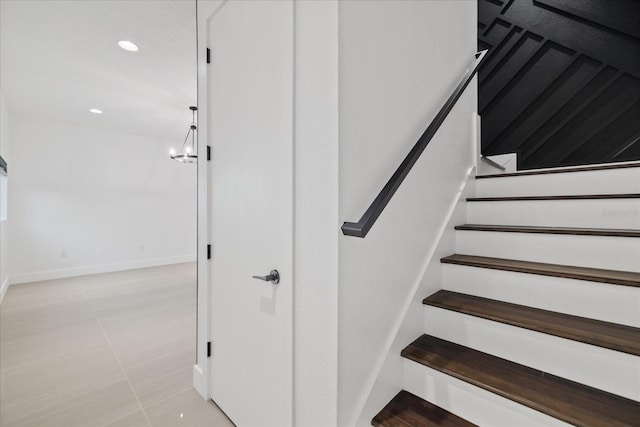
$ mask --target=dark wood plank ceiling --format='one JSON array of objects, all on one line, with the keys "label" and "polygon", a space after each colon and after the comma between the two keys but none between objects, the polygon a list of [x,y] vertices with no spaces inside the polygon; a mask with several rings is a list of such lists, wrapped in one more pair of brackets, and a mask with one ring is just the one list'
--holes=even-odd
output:
[{"label": "dark wood plank ceiling", "polygon": [[523,169],[605,163],[640,159],[640,0],[479,0],[478,5],[478,49],[489,49],[489,54],[479,73],[479,109],[482,120],[482,151],[485,156],[517,152],[519,169]]}]

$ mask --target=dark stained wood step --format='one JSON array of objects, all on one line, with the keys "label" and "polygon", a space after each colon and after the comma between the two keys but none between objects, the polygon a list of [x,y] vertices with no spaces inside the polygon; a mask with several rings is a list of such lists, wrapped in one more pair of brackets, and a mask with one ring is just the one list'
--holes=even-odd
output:
[{"label": "dark stained wood step", "polygon": [[452,427],[473,427],[475,425],[447,411],[404,390],[402,390],[372,419],[372,426],[395,427],[419,426],[429,427],[433,426]]},{"label": "dark stained wood step", "polygon": [[499,232],[526,233],[549,234],[578,235],[601,236],[628,237],[640,237],[640,230],[626,229],[583,228],[563,227],[529,226],[514,226],[496,225],[474,224],[455,225],[456,230],[480,231]]},{"label": "dark stained wood step", "polygon": [[463,346],[427,335],[423,335],[401,351],[403,357],[444,373],[541,412],[574,425],[582,427],[607,427],[638,426],[640,422],[640,403],[600,390],[503,359]]},{"label": "dark stained wood step", "polygon": [[560,337],[639,356],[640,352],[640,328],[581,317],[510,303],[449,291],[441,290],[424,299],[424,304],[473,316],[523,328]]},{"label": "dark stained wood step", "polygon": [[465,199],[469,202],[485,202],[492,201],[490,202],[501,201],[533,201],[556,200],[579,200],[602,199],[631,199],[640,198],[640,194],[636,193],[632,193],[628,194],[607,194],[585,195],[565,195],[543,196],[520,196],[498,197],[473,197]]},{"label": "dark stained wood step", "polygon": [[441,259],[442,263],[452,264],[516,272],[581,280],[636,287],[640,287],[640,273],[632,272],[553,264],[507,259],[477,256],[459,254],[455,254]]},{"label": "dark stained wood step", "polygon": [[628,163],[618,164],[614,163],[597,165],[593,166],[560,168],[533,170],[529,170],[499,174],[481,175],[476,176],[476,179],[511,177],[534,175],[580,172],[587,171],[593,171],[614,169],[618,169],[640,167],[640,162],[636,162],[632,163]]}]

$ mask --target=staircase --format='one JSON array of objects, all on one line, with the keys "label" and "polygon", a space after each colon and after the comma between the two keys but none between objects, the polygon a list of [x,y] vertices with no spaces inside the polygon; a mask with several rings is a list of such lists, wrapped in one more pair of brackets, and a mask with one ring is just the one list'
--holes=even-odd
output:
[{"label": "staircase", "polygon": [[532,171],[476,177],[476,197],[467,199],[467,223],[456,227],[456,253],[442,259],[442,289],[424,298],[424,335],[418,337],[403,350],[403,389],[372,419],[373,426],[540,426],[563,425],[592,426],[640,426],[640,163]]}]

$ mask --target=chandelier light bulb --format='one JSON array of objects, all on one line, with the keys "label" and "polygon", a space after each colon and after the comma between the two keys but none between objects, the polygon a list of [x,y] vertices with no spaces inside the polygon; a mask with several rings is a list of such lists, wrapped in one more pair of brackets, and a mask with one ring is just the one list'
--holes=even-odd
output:
[{"label": "chandelier light bulb", "polygon": [[184,141],[180,149],[178,150],[179,154],[176,154],[176,150],[170,148],[170,153],[171,159],[183,163],[192,164],[197,163],[196,146],[196,140],[195,133],[197,129],[195,122],[195,114],[198,107],[192,106],[188,108],[192,113],[192,122],[185,137]]}]

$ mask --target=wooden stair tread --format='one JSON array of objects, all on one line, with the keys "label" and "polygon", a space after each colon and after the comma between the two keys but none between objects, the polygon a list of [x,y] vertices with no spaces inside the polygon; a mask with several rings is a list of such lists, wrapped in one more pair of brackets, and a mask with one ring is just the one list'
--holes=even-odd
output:
[{"label": "wooden stair tread", "polygon": [[612,270],[573,266],[552,264],[536,262],[478,256],[455,254],[441,259],[442,263],[453,264],[517,272],[573,279],[606,283],[629,286],[640,287],[640,273],[625,271]]},{"label": "wooden stair tread", "polygon": [[610,427],[638,425],[640,418],[640,402],[634,401],[500,358],[428,335],[423,335],[402,351],[402,356],[406,358],[464,381],[559,419],[577,426]]},{"label": "wooden stair tread", "polygon": [[372,419],[372,426],[396,427],[419,426],[429,427],[433,426],[452,427],[473,427],[475,425],[447,411],[404,390],[402,390]]},{"label": "wooden stair tread", "polygon": [[640,328],[581,317],[510,303],[450,291],[442,290],[424,299],[424,304],[502,323],[610,349],[635,355],[640,355]]},{"label": "wooden stair tread", "polygon": [[614,163],[591,166],[558,168],[535,170],[529,170],[506,173],[498,174],[480,175],[476,176],[476,179],[511,177],[534,175],[577,172],[617,169],[640,167],[640,162],[635,162],[633,163],[628,163],[618,164]]},{"label": "wooden stair tread", "polygon": [[640,230],[628,229],[585,228],[563,227],[529,226],[503,225],[473,224],[464,224],[455,226],[456,230],[482,231],[501,232],[527,233],[548,234],[580,235],[603,236],[628,237],[640,237]]},{"label": "wooden stair tread", "polygon": [[494,197],[472,197],[465,199],[469,202],[506,201],[531,201],[554,200],[578,200],[601,199],[619,199],[640,198],[640,194],[636,193],[629,193],[627,194],[600,194],[578,195],[565,195],[543,196],[516,196]]}]

